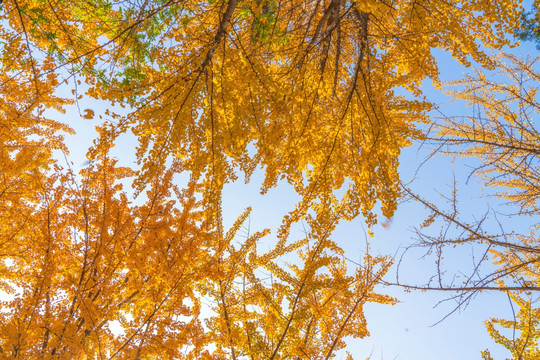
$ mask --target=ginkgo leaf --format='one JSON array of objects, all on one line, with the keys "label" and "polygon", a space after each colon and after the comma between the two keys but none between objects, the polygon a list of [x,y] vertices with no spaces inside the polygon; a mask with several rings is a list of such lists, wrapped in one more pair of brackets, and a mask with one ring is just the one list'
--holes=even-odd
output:
[{"label": "ginkgo leaf", "polygon": [[89,120],[94,118],[95,113],[94,112],[92,109],[85,109],[84,112],[83,118],[85,119],[89,119]]}]

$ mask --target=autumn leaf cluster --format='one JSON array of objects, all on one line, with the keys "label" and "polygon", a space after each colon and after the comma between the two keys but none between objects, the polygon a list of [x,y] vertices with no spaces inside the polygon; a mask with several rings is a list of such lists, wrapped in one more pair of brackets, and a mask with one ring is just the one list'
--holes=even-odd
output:
[{"label": "autumn leaf cluster", "polygon": [[[363,216],[368,226],[376,224],[378,215],[392,218],[401,194],[398,168],[401,149],[424,137],[421,124],[429,124],[431,104],[422,97],[421,84],[428,78],[438,84],[439,69],[431,50],[444,49],[465,66],[473,62],[492,69],[496,64],[485,51],[509,45],[508,34],[518,27],[522,7],[515,1],[333,1],[302,0],[120,1],[4,0],[0,12],[0,289],[6,294],[0,314],[0,356],[8,358],[181,358],[328,359],[345,347],[344,337],[366,337],[368,333],[362,307],[368,302],[391,303],[392,299],[374,292],[392,261],[366,253],[361,265],[347,262],[341,245],[330,236],[339,222]],[[269,251],[259,245],[270,230],[244,231],[250,209],[239,215],[231,229],[223,229],[222,198],[224,186],[242,176],[248,181],[257,169],[263,169],[262,194],[286,181],[301,198],[274,234]],[[68,107],[77,107],[81,98],[93,98],[105,108],[97,127],[99,136],[87,153],[88,165],[78,174],[63,159],[69,155],[62,136],[73,132],[70,121],[59,121],[58,114]],[[120,167],[111,153],[120,136],[129,132],[136,136],[136,167]],[[291,226],[303,222],[308,230],[300,238],[290,235]],[[80,110],[82,118],[97,120],[98,109]],[[131,184],[137,199],[122,187]],[[67,86],[73,97],[59,95]],[[178,175],[186,175],[188,182],[178,182]]]}]

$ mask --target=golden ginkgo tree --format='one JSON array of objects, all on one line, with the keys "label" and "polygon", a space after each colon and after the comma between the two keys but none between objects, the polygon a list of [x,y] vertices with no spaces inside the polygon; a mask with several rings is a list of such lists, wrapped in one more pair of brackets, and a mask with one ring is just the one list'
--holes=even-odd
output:
[{"label": "golden ginkgo tree", "polygon": [[[307,221],[314,230],[304,238],[293,241],[280,241],[270,252],[262,252],[257,246],[265,232],[249,234],[242,238],[238,233],[249,212],[244,212],[228,232],[208,226],[200,200],[193,195],[201,185],[191,181],[183,190],[173,184],[173,173],[182,171],[182,165],[177,162],[168,170],[161,171],[148,188],[146,202],[140,205],[131,204],[118,181],[133,174],[131,170],[116,166],[116,160],[110,158],[106,129],[101,129],[101,142],[94,149],[96,156],[77,178],[69,169],[55,168],[32,192],[31,204],[25,204],[22,214],[12,214],[13,221],[20,220],[16,227],[4,222],[2,237],[2,288],[4,295],[0,317],[0,353],[3,357],[23,359],[36,358],[148,358],[159,357],[171,359],[228,358],[271,358],[308,357],[312,359],[332,358],[345,344],[343,339],[348,336],[363,337],[368,334],[362,309],[366,302],[390,303],[392,299],[372,292],[391,263],[388,259],[366,255],[362,266],[353,271],[348,270],[341,249],[328,237],[336,220],[330,212]],[[300,259],[285,268],[281,263],[298,251]]]},{"label": "golden ginkgo tree", "polygon": [[[298,220],[323,199],[332,198],[331,206],[342,209],[344,217],[350,219],[362,213],[370,225],[376,221],[373,209],[379,200],[384,216],[392,217],[399,192],[397,169],[400,150],[422,135],[415,128],[415,123],[425,121],[429,104],[421,99],[410,100],[394,92],[401,87],[420,97],[420,83],[427,78],[438,79],[438,69],[431,50],[437,48],[447,50],[463,65],[475,61],[490,68],[495,65],[480,46],[498,48],[510,42],[506,35],[518,27],[522,7],[516,1],[495,1],[488,4],[466,1],[368,1],[364,2],[330,1],[188,1],[160,1],[143,2],[63,2],[42,4],[38,1],[5,1],[3,11],[13,33],[20,33],[22,44],[28,47],[27,54],[44,52],[70,75],[85,77],[89,96],[127,105],[133,110],[118,120],[117,134],[130,130],[139,138],[137,157],[142,166],[136,184],[140,191],[152,177],[152,173],[172,157],[180,159],[194,176],[204,178],[206,203],[214,207],[207,216],[218,218],[220,193],[224,184],[235,179],[239,170],[249,177],[258,166],[263,166],[266,174],[261,190],[266,191],[283,178],[303,197],[289,221]],[[344,196],[334,196],[338,189],[344,189]],[[36,56],[28,55],[32,64]]]},{"label": "golden ginkgo tree", "polygon": [[[432,49],[444,49],[465,65],[473,61],[491,69],[496,64],[481,47],[501,48],[519,22],[521,4],[513,1],[305,1],[193,1],[75,1],[4,0],[0,12],[0,287],[5,295],[0,314],[0,356],[21,359],[126,358],[211,359],[330,359],[345,346],[345,337],[368,335],[362,307],[367,302],[393,302],[373,291],[390,265],[390,259],[368,255],[351,269],[338,242],[330,237],[337,223],[363,215],[369,227],[376,223],[377,207],[385,217],[392,217],[401,194],[397,169],[400,150],[423,136],[417,125],[428,120],[429,103],[422,98],[421,83],[428,78],[438,81],[438,70]],[[266,230],[243,236],[240,230],[250,211],[241,214],[230,230],[223,229],[221,207],[223,187],[243,174],[248,180],[258,167],[266,173],[260,189],[265,192],[286,180],[302,198],[286,217],[268,251],[259,246]],[[77,106],[82,96],[92,97],[103,107],[120,104],[126,111],[107,110],[94,145],[88,152],[88,165],[78,175],[61,159],[67,151],[61,134],[73,131],[51,115],[67,106]],[[129,130],[136,136],[137,167],[119,167],[111,152],[118,137]],[[307,225],[306,235],[297,239],[288,233],[292,224],[302,221]],[[121,189],[124,182],[132,182],[139,197],[135,202]],[[74,96],[72,101],[58,96],[66,86]],[[92,119],[99,109],[85,109],[82,118]],[[176,178],[177,174],[188,175],[185,184]],[[400,88],[412,94],[410,98],[398,94]]]}]

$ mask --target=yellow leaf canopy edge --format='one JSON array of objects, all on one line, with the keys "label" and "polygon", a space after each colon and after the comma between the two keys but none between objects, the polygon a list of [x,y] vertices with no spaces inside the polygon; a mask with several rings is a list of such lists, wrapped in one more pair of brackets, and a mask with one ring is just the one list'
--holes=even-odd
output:
[{"label": "yellow leaf canopy edge", "polygon": [[2,6],[13,30],[25,34],[19,41],[23,45],[26,39],[63,65],[69,64],[86,76],[89,95],[130,106],[130,112],[118,120],[116,134],[131,130],[139,139],[137,155],[141,167],[136,185],[140,192],[171,156],[182,161],[186,170],[205,181],[204,196],[210,210],[208,216],[219,218],[219,201],[222,188],[242,171],[248,179],[258,166],[266,172],[260,189],[265,192],[282,180],[291,184],[302,199],[287,222],[297,221],[323,202],[341,212],[344,219],[351,219],[362,213],[368,225],[376,223],[375,208],[379,201],[381,214],[388,218],[393,215],[399,195],[398,157],[402,148],[421,136],[416,125],[427,120],[426,113],[432,106],[420,97],[416,101],[403,97],[400,88],[421,96],[420,85],[427,77],[438,82],[438,68],[431,49],[445,49],[466,66],[473,60],[487,67],[494,66],[483,48],[499,48],[509,43],[507,35],[517,28],[522,8],[518,1],[477,2],[473,1],[304,1],[148,1],[141,5],[99,1],[94,4],[76,1],[43,4],[39,1],[8,1]]}]

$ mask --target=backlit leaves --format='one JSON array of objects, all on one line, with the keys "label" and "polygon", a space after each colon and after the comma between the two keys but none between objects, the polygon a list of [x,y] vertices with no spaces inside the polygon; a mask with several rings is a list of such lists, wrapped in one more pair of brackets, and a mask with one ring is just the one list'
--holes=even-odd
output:
[{"label": "backlit leaves", "polygon": [[[368,254],[353,268],[331,235],[337,223],[362,215],[370,227],[376,223],[378,212],[391,219],[399,197],[398,157],[402,148],[423,137],[416,125],[426,121],[431,105],[422,98],[420,86],[428,77],[438,82],[438,69],[431,49],[445,49],[463,64],[475,61],[488,68],[495,65],[481,47],[501,48],[519,20],[520,6],[516,2],[422,1],[267,1],[261,0],[195,1],[69,1],[4,0],[1,11],[0,132],[0,288],[9,295],[0,311],[0,353],[17,358],[212,358],[329,359],[345,346],[344,338],[368,336],[362,305],[368,302],[392,303],[393,299],[373,292],[392,261]],[[248,181],[259,167],[266,173],[260,185],[263,194],[285,180],[301,197],[294,210],[285,217],[276,237],[268,240],[269,231],[241,234],[250,211],[241,214],[230,230],[223,229],[222,194],[225,185],[243,175]],[[71,128],[52,119],[72,102],[58,96],[70,83],[77,107],[84,94],[104,103],[107,120],[97,126],[99,137],[88,152],[88,165],[77,174],[59,159],[68,153],[61,136]],[[112,154],[117,138],[130,130],[135,135],[137,168],[120,167]],[[291,225],[304,222],[308,229],[303,237],[290,236]],[[134,201],[121,186],[132,182],[139,197]],[[94,119],[94,107],[78,111],[83,119]]]}]

